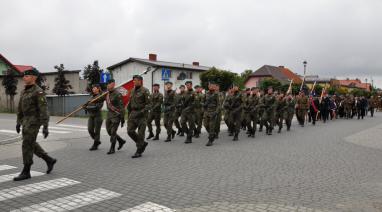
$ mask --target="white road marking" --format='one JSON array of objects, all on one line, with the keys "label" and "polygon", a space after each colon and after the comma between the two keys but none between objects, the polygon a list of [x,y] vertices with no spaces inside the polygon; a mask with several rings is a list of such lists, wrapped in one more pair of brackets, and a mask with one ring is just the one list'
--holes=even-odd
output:
[{"label": "white road marking", "polygon": [[104,189],[100,188],[101,189],[96,189],[91,191],[85,192],[80,193],[60,198],[52,200],[38,204],[37,204],[10,211],[13,212],[36,211],[51,211],[60,212],[72,210],[102,201],[110,199],[121,196],[121,194]]},{"label": "white road marking", "polygon": [[154,203],[150,202],[146,202],[146,203],[136,206],[132,208],[130,208],[126,210],[120,211],[123,212],[175,212],[175,210],[169,208],[162,205],[161,205]]},{"label": "white road marking", "polygon": [[10,188],[6,189],[0,190],[0,202],[3,201],[26,195],[28,195],[38,193],[45,191],[51,190],[77,184],[80,183],[80,182],[65,178],[61,178],[57,179],[36,183],[25,185]]},{"label": "white road marking", "polygon": [[1,129],[0,132],[8,133],[13,134],[18,134],[15,130],[11,130]]},{"label": "white road marking", "polygon": [[12,169],[17,168],[17,167],[6,165],[0,165],[0,171]]},{"label": "white road marking", "polygon": [[87,131],[89,130],[81,129],[72,129],[61,127],[49,127],[49,129],[57,130],[72,131],[89,132]]},{"label": "white road marking", "polygon": [[[74,128],[87,129],[87,126],[77,125],[62,124],[58,124],[58,126],[67,127]],[[100,129],[105,130],[107,129],[103,127]]]},{"label": "white road marking", "polygon": [[[72,133],[68,131],[62,131],[52,130],[48,129],[49,133],[65,134]],[[43,130],[39,131],[42,132],[42,131]]]},{"label": "white road marking", "polygon": [[[19,173],[16,173],[12,174],[4,175],[0,176],[0,183],[11,181],[13,180],[13,178],[19,175]],[[40,176],[45,174],[45,173],[33,171],[30,172],[32,177]]]}]

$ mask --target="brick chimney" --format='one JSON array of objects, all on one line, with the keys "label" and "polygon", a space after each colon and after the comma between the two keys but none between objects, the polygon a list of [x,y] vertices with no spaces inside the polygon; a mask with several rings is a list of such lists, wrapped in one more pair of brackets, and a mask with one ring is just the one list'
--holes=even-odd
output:
[{"label": "brick chimney", "polygon": [[192,65],[195,66],[199,66],[199,62],[193,62]]},{"label": "brick chimney", "polygon": [[152,61],[157,61],[157,55],[152,53],[150,53],[149,56],[149,60]]}]

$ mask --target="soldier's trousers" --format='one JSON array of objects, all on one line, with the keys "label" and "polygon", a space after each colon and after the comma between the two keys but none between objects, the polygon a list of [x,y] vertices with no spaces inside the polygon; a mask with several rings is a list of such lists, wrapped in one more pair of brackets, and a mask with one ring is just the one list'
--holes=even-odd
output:
[{"label": "soldier's trousers", "polygon": [[103,121],[101,116],[90,116],[88,119],[88,130],[89,134],[94,141],[96,142],[100,142],[100,133]]},{"label": "soldier's trousers", "polygon": [[200,108],[194,110],[195,118],[195,131],[200,134],[201,133],[201,129],[203,124],[203,110],[202,108],[198,109]]},{"label": "soldier's trousers", "polygon": [[195,123],[194,112],[192,111],[183,111],[181,115],[181,121],[182,131],[187,134],[187,137],[192,137],[194,129],[195,129]]},{"label": "soldier's trousers", "polygon": [[[146,118],[145,116],[141,117],[131,117],[131,114],[128,119],[127,128],[127,132],[130,137],[136,144],[137,149],[139,150],[143,146],[145,142],[144,141],[146,126]],[[135,131],[138,130],[138,132]]]},{"label": "soldier's trousers", "polygon": [[35,154],[40,158],[47,154],[43,149],[36,141],[37,136],[39,132],[39,126],[31,127],[24,127],[23,125],[22,132],[22,140],[23,138],[22,147],[23,163],[26,165],[30,164],[29,165],[33,164],[33,154]]},{"label": "soldier's trousers", "polygon": [[168,137],[169,136],[171,136],[173,131],[173,130],[174,116],[175,116],[174,113],[170,112],[166,112],[165,114],[164,112],[164,125],[166,129]]},{"label": "soldier's trousers", "polygon": [[244,115],[245,124],[247,128],[248,131],[252,133],[255,133],[257,128],[257,120],[258,122],[257,114],[254,112],[245,112]]},{"label": "soldier's trousers", "polygon": [[181,116],[181,112],[177,110],[175,112],[174,119],[174,123],[177,129],[180,130],[182,129],[182,127],[179,121],[179,117]]},{"label": "soldier's trousers", "polygon": [[282,129],[284,116],[283,112],[278,112],[278,110],[275,114],[275,124],[277,124],[279,128],[280,131]]},{"label": "soldier's trousers", "polygon": [[160,121],[161,119],[161,112],[150,112],[148,117],[147,120],[147,126],[150,133],[154,132],[153,131],[152,124],[153,119],[156,127],[156,134],[159,135],[161,131]]},{"label": "soldier's trousers", "polygon": [[208,136],[209,139],[214,139],[216,135],[216,130],[217,114],[214,114],[214,112],[206,112],[204,113],[203,122],[204,126],[209,135]]},{"label": "soldier's trousers", "polygon": [[224,121],[226,124],[229,132],[233,132],[232,121],[232,117],[229,111],[225,111],[224,117]]},{"label": "soldier's trousers", "polygon": [[317,112],[315,111],[313,110],[315,109],[311,109],[309,112],[309,122],[312,121],[312,123],[314,126],[320,114],[319,115],[317,110]]},{"label": "soldier's trousers", "polygon": [[325,109],[323,109],[319,112],[321,113],[322,120],[325,124],[326,120],[330,119],[329,118],[329,110]]},{"label": "soldier's trousers", "polygon": [[275,118],[275,117],[274,113],[275,114],[273,110],[267,110],[263,112],[262,121],[263,125],[268,129],[273,130]]},{"label": "soldier's trousers", "polygon": [[240,132],[242,121],[242,111],[239,111],[235,113],[232,112],[231,114],[232,128],[233,132],[238,134]]},{"label": "soldier's trousers", "polygon": [[284,112],[284,119],[288,130],[289,129],[290,129],[294,113],[292,112]]},{"label": "soldier's trousers", "polygon": [[374,115],[375,108],[373,107],[369,107],[371,116],[372,118]]},{"label": "soldier's trousers", "polygon": [[116,143],[117,139],[120,142],[124,140],[117,134],[117,131],[120,124],[120,120],[118,119],[107,119],[106,122],[106,127],[107,133],[108,133],[110,137],[110,141],[112,144]]},{"label": "soldier's trousers", "polygon": [[305,116],[307,112],[307,110],[305,109],[297,109],[296,112],[297,119],[300,125],[304,125],[305,121]]},{"label": "soldier's trousers", "polygon": [[221,123],[222,117],[222,113],[220,110],[217,114],[215,126],[216,126],[215,133],[215,134],[219,134],[220,132]]}]

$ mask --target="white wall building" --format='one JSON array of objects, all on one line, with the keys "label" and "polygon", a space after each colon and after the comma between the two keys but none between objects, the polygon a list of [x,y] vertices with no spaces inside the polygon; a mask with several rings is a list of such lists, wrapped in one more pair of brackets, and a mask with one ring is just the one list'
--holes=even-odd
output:
[{"label": "white wall building", "polygon": [[111,66],[107,68],[110,72],[115,80],[117,85],[119,85],[132,79],[133,75],[139,75],[148,70],[147,74],[143,75],[143,83],[145,87],[152,91],[152,85],[156,83],[161,84],[161,92],[163,92],[165,82],[162,78],[162,70],[169,70],[169,77],[168,81],[173,82],[173,89],[177,88],[182,85],[187,81],[192,81],[194,85],[200,85],[200,81],[199,74],[210,69],[210,67],[204,66],[200,66],[198,61],[191,64],[177,63],[171,62],[157,61],[157,54],[149,54],[149,59],[130,58]]}]

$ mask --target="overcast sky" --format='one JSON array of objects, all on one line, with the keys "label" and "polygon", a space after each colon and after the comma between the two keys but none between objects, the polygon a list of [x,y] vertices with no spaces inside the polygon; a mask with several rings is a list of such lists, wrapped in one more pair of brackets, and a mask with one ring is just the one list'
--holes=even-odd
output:
[{"label": "overcast sky", "polygon": [[308,74],[317,74],[321,76],[352,77],[356,76],[364,80],[374,78],[374,83],[382,88],[382,0],[238,0],[234,1],[212,0],[99,0],[0,0],[0,52],[15,64],[25,64],[32,65],[43,71],[53,71],[53,66],[62,63],[69,69],[81,69],[97,58],[102,68],[107,67],[130,57],[147,58],[149,53],[157,53],[159,60],[187,63],[199,61],[201,65],[214,66],[240,73],[247,68],[255,70],[265,64],[286,66],[301,75],[303,71],[302,60],[308,60]]}]

